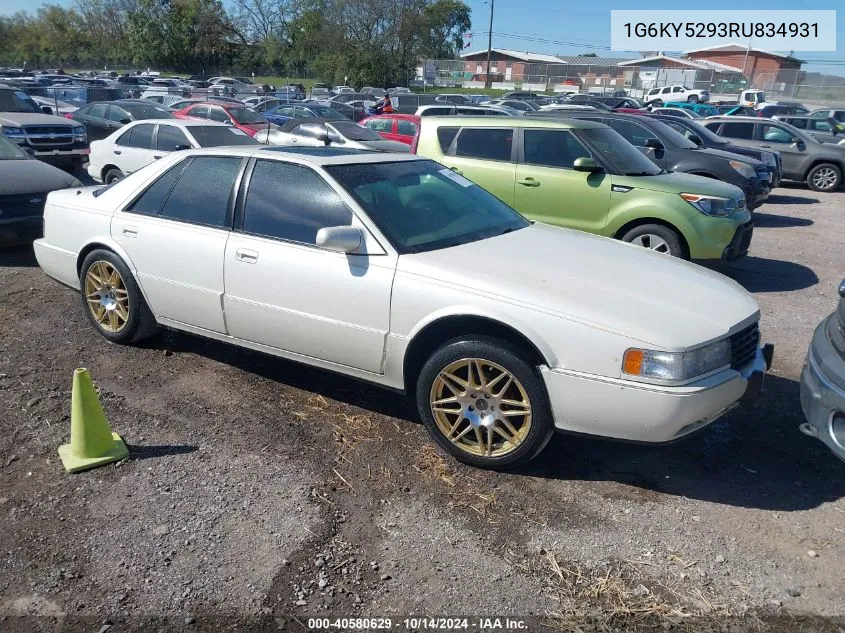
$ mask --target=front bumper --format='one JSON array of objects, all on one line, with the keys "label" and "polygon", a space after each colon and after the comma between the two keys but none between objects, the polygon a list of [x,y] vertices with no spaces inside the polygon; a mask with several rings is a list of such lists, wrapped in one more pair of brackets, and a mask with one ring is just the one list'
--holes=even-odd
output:
[{"label": "front bumper", "polygon": [[30,244],[36,239],[43,235],[43,215],[38,215],[4,220],[0,219],[0,246],[14,246]]},{"label": "front bumper", "polygon": [[755,178],[747,179],[745,184],[742,188],[745,195],[747,206],[749,210],[754,210],[763,204],[769,196],[770,188],[768,178],[768,172],[764,172]]},{"label": "front bumper", "polygon": [[628,380],[602,377],[559,369],[546,368],[542,371],[557,430],[630,441],[650,443],[665,443],[681,438],[710,424],[740,402],[752,399],[758,394],[762,379],[771,362],[772,347],[758,349],[755,359],[740,370],[728,369],[694,383],[676,387],[646,384]]},{"label": "front bumper", "polygon": [[[845,462],[845,390],[835,383],[845,381],[845,361],[828,340],[826,331],[829,326],[829,321],[836,318],[835,314],[827,318],[817,327],[804,364],[801,376],[800,393],[801,405],[807,422],[799,427],[804,434],[814,437],[826,444],[835,455]],[[837,375],[838,381],[833,379],[831,375]]]},{"label": "front bumper", "polygon": [[721,257],[722,261],[729,262],[737,260],[747,255],[752,240],[754,224],[752,220],[738,227],[732,240],[724,250]]}]

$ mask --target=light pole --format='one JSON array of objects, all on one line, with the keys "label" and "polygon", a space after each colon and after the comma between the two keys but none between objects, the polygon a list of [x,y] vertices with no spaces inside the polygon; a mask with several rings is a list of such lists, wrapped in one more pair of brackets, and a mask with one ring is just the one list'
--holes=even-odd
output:
[{"label": "light pole", "polygon": [[485,81],[485,88],[487,89],[491,88],[491,67],[492,45],[492,31],[494,7],[494,0],[490,0],[490,13],[488,37],[487,63]]}]

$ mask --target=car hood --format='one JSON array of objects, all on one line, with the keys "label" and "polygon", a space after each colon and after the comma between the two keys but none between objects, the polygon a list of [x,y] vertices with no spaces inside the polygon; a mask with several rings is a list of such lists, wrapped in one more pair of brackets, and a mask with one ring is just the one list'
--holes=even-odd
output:
[{"label": "car hood", "polygon": [[18,160],[0,160],[0,196],[47,192],[72,186],[76,181],[74,176],[48,164],[34,159],[20,159]]},{"label": "car hood", "polygon": [[400,256],[397,274],[424,277],[434,284],[454,286],[473,294],[482,294],[619,334],[662,350],[679,351],[724,337],[758,318],[760,309],[753,297],[737,283],[722,275],[688,262],[616,240],[536,223],[524,229],[496,237],[449,248]]},{"label": "car hood", "polygon": [[676,194],[685,193],[691,193],[738,199],[744,195],[741,189],[731,184],[714,179],[681,172],[669,172],[651,176],[624,176],[612,175],[612,184],[642,189]]},{"label": "car hood", "polygon": [[362,141],[356,142],[361,148],[387,152],[410,153],[410,147],[408,144],[397,141],[384,139],[386,140]]},{"label": "car hood", "polygon": [[718,157],[729,160],[736,160],[741,158],[743,162],[749,163],[755,170],[757,166],[761,161],[748,157],[738,157],[737,155],[729,151],[711,148],[703,148],[696,151],[709,155]]},{"label": "car hood", "polygon": [[0,125],[16,126],[27,125],[50,125],[75,126],[76,124],[63,117],[53,115],[30,113],[4,112],[6,113],[0,113]]}]

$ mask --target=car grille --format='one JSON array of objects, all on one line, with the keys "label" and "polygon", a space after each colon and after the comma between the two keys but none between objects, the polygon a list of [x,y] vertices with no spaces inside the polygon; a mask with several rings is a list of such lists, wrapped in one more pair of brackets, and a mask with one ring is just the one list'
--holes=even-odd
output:
[{"label": "car grille", "polygon": [[74,141],[73,132],[73,128],[69,126],[28,126],[24,128],[28,140],[31,145],[52,145],[69,144]]},{"label": "car grille", "polygon": [[730,337],[731,349],[731,367],[734,369],[739,369],[745,366],[749,363],[754,360],[760,340],[759,323],[755,323],[747,327]]},{"label": "car grille", "polygon": [[45,193],[37,193],[13,195],[0,196],[0,221],[32,217],[43,215],[43,210],[47,195],[46,191]]}]

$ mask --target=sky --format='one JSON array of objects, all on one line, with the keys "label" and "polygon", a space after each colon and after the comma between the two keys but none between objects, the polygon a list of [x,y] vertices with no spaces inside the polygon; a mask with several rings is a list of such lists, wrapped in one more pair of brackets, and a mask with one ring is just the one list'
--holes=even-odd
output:
[{"label": "sky", "polygon": [[[610,51],[610,9],[692,9],[696,6],[710,10],[745,8],[733,0],[710,0],[705,3],[680,3],[669,0],[655,0],[631,2],[612,0],[601,2],[565,2],[561,0],[494,0],[493,46],[540,53],[571,55],[593,52],[600,56],[637,56],[637,52]],[[803,69],[845,76],[845,10],[840,10],[837,21],[837,52],[799,51],[794,56],[809,61]],[[490,7],[489,0],[465,0],[472,10],[473,26],[470,50],[486,49]],[[808,5],[799,5],[793,0],[767,0],[762,4],[767,9],[836,9],[845,7],[839,0],[817,0]],[[10,14],[20,10],[33,11],[46,2],[39,0],[0,0],[0,14]],[[55,4],[70,5],[73,0],[51,0]],[[761,19],[765,18],[765,12],[761,11]]]}]

